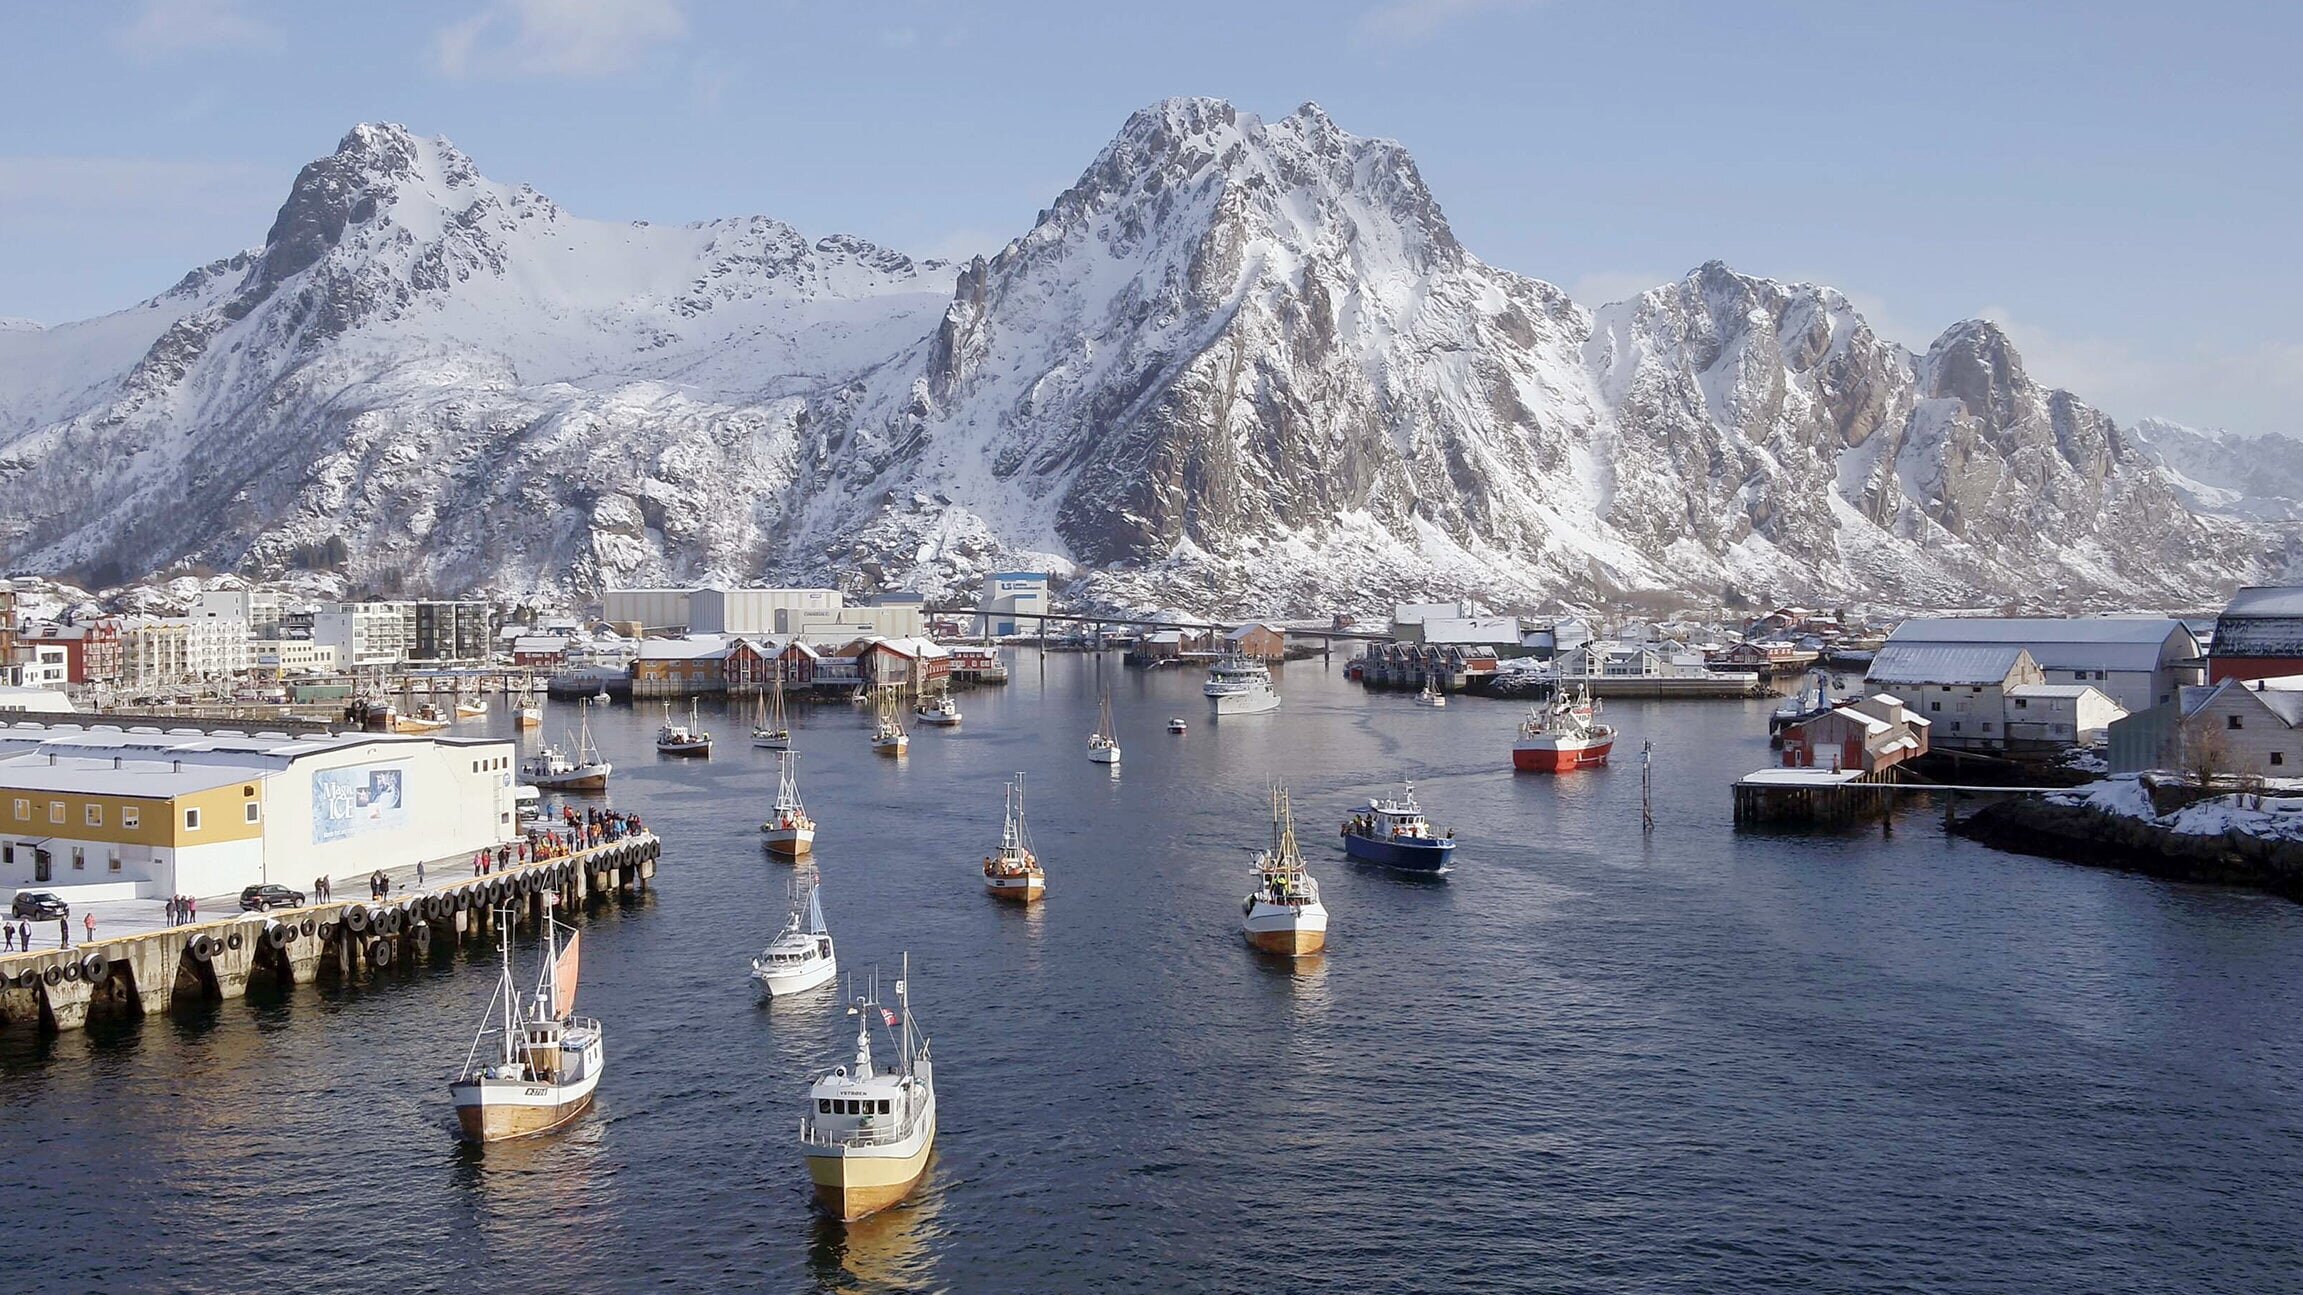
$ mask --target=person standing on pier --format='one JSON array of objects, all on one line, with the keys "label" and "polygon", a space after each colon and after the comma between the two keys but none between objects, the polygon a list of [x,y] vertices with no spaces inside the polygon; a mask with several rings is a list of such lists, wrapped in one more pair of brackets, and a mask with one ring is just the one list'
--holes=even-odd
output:
[{"label": "person standing on pier", "polygon": [[415,865],[415,881],[418,888],[423,888],[425,884],[425,868],[424,863],[420,858]]},{"label": "person standing on pier", "polygon": [[16,932],[14,925],[10,924],[0,925],[0,951],[13,951]]},{"label": "person standing on pier", "polygon": [[93,943],[96,926],[96,920],[92,910],[84,912],[84,923],[87,942]]},{"label": "person standing on pier", "polygon": [[69,922],[67,917],[59,917],[59,948],[70,948],[69,927]]},{"label": "person standing on pier", "polygon": [[30,948],[31,930],[28,921],[20,921],[17,925],[18,941],[22,949],[28,952]]}]

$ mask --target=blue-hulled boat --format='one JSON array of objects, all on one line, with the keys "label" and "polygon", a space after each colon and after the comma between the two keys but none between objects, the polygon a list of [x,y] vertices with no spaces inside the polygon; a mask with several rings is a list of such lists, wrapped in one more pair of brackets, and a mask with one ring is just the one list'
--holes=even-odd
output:
[{"label": "blue-hulled boat", "polygon": [[1435,836],[1415,799],[1413,784],[1409,781],[1401,798],[1388,800],[1370,799],[1366,810],[1355,814],[1343,824],[1342,834],[1348,858],[1405,871],[1428,873],[1445,872],[1456,844],[1451,833]]}]

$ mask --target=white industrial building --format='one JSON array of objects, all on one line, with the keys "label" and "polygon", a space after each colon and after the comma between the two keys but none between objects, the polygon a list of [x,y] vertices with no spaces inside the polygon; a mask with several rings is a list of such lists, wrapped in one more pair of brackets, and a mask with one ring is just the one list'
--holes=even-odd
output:
[{"label": "white industrial building", "polygon": [[1051,611],[1048,574],[1037,572],[1003,572],[987,575],[983,580],[979,597],[977,624],[977,636],[988,638],[1039,632],[1047,624],[1040,618]]},{"label": "white industrial building", "polygon": [[2130,712],[2172,702],[2179,687],[2205,682],[2205,664],[2197,637],[2179,619],[2143,617],[2020,618],[2000,617],[1929,617],[1906,620],[1895,629],[1882,651],[1919,645],[1950,646],[2016,646],[2026,649],[2048,683],[2090,684]]},{"label": "white industrial building", "polygon": [[1865,683],[1875,691],[1889,691],[1931,724],[1931,747],[1936,749],[2003,750],[2007,745],[2008,694],[2014,689],[2046,682],[2041,668],[2024,647],[2015,644],[1901,643],[1891,642],[1879,650]]},{"label": "white industrial building", "polygon": [[233,894],[247,885],[270,882],[305,891],[316,876],[357,877],[379,867],[456,858],[514,838],[514,744],[499,740],[458,740],[362,733],[300,737],[74,725],[20,723],[0,728],[0,887],[56,889],[70,901]]},{"label": "white industrial building", "polygon": [[2099,746],[2106,740],[2110,725],[2130,713],[2094,685],[2069,683],[2019,684],[2009,689],[2003,728],[2010,746],[2056,748],[2075,746]]},{"label": "white industrial building", "polygon": [[689,593],[687,629],[691,633],[750,635],[783,633],[789,621],[840,617],[846,600],[838,590],[815,588],[699,588]]}]

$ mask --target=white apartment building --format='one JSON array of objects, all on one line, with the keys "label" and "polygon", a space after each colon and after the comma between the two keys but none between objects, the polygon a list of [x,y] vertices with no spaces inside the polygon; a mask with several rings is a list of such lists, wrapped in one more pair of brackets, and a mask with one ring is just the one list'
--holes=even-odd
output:
[{"label": "white apartment building", "polygon": [[188,682],[228,680],[246,672],[252,664],[252,642],[247,621],[234,617],[165,617],[133,616],[121,620],[122,684],[127,687],[165,687]]},{"label": "white apartment building", "polygon": [[398,665],[408,660],[414,645],[416,622],[415,603],[406,601],[369,602],[324,604],[314,617],[312,642],[333,649],[340,668],[351,668]]},{"label": "white apartment building", "polygon": [[196,619],[235,619],[248,622],[252,637],[259,639],[277,639],[282,615],[281,599],[277,592],[254,590],[211,590],[200,595],[189,614]]}]

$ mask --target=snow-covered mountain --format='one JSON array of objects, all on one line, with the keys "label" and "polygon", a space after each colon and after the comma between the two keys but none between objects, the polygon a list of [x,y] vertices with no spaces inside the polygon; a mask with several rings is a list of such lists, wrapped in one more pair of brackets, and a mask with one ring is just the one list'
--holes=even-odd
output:
[{"label": "snow-covered mountain", "polygon": [[758,218],[673,228],[580,221],[531,190],[492,183],[447,142],[365,125],[300,174],[262,248],[207,266],[144,306],[78,325],[0,331],[0,561],[105,582],[183,561],[255,572],[340,562],[355,581],[416,588],[585,591],[605,582],[778,577],[945,588],[994,566],[1049,565],[1104,602],[1266,612],[1380,604],[1398,595],[1471,592],[1514,601],[1652,588],[1926,601],[2185,600],[2285,563],[2284,531],[2212,506],[2168,462],[2069,394],[2037,387],[1997,328],[1970,321],[1917,356],[1877,337],[1838,292],[1706,266],[1628,301],[1588,310],[1551,285],[1485,265],[1459,244],[1403,148],[1345,133],[1313,105],[1268,123],[1217,101],[1187,98],[1139,111],[1075,184],[998,255],[953,268]]},{"label": "snow-covered mountain", "polygon": [[2132,438],[2144,455],[2158,465],[2192,511],[2240,518],[2273,521],[2303,521],[2303,441],[2280,435],[2247,436],[2223,430],[2198,429],[2158,418],[2144,418],[2132,427]]}]

